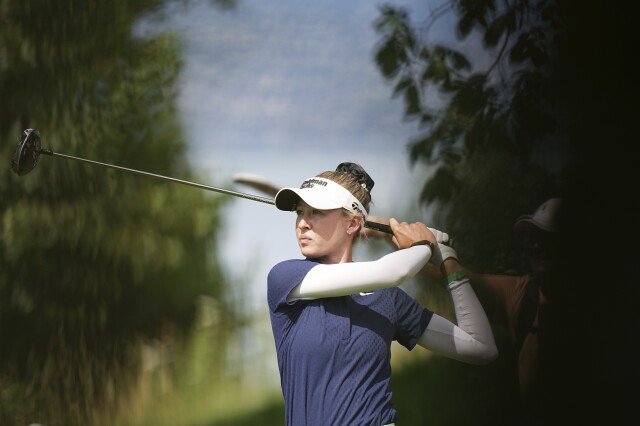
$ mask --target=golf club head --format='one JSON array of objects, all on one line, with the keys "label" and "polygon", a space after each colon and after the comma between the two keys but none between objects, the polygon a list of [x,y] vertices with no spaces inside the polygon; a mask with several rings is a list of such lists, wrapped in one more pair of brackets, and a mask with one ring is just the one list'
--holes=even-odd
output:
[{"label": "golf club head", "polygon": [[25,129],[22,138],[16,147],[11,162],[11,168],[13,172],[20,176],[25,175],[35,168],[38,162],[41,150],[41,142],[40,133],[34,129]]},{"label": "golf club head", "polygon": [[268,195],[275,197],[280,188],[275,185],[267,180],[267,179],[260,175],[249,173],[236,173],[233,177],[234,182],[242,184],[258,190]]}]

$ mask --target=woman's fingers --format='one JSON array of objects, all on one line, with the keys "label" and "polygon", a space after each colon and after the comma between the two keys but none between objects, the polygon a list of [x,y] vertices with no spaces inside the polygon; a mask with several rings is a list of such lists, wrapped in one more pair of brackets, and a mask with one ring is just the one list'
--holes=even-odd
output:
[{"label": "woman's fingers", "polygon": [[436,242],[436,237],[424,223],[418,222],[411,223],[403,222],[399,222],[394,218],[390,218],[389,224],[394,234],[392,241],[399,249],[409,247],[414,243],[420,241],[427,240],[435,244]]},{"label": "woman's fingers", "polygon": [[394,233],[394,237],[395,239],[394,244],[400,249],[408,248],[412,244],[418,240],[415,239],[416,233],[412,226],[406,222],[399,222],[394,218],[390,219],[390,224],[391,228]]}]

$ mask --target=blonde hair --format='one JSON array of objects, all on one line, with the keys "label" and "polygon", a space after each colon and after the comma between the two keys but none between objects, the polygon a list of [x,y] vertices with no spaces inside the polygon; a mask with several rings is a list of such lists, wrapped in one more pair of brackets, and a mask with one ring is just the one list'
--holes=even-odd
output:
[{"label": "blonde hair", "polygon": [[[370,192],[373,187],[374,182],[362,166],[355,163],[346,163],[342,163],[337,167],[335,171],[325,171],[315,176],[331,180],[339,184],[349,191],[364,207],[368,212],[372,203],[372,198]],[[343,208],[345,215],[353,217],[354,213]],[[359,233],[362,233],[364,226],[364,222],[360,225]]]}]

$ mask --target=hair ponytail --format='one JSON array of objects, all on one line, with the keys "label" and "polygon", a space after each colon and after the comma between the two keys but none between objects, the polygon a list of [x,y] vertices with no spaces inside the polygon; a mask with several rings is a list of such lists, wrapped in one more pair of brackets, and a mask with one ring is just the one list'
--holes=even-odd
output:
[{"label": "hair ponytail", "polygon": [[359,165],[355,163],[349,162],[343,162],[337,166],[335,171],[338,172],[348,173],[353,175],[357,181],[366,191],[370,192],[373,188],[375,183],[366,171]]},{"label": "hair ponytail", "polygon": [[374,181],[364,169],[363,167],[355,163],[349,162],[343,162],[338,165],[335,171],[326,171],[316,176],[329,179],[341,185],[352,193],[351,194],[359,200],[368,212],[371,201],[371,191],[374,185]]}]

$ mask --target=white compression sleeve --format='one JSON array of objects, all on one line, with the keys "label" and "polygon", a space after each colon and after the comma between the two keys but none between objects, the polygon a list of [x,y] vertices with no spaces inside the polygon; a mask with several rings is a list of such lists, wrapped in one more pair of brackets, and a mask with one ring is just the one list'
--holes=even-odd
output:
[{"label": "white compression sleeve", "polygon": [[427,327],[418,341],[419,345],[442,355],[468,363],[480,365],[486,364],[496,359],[498,355],[497,349],[489,322],[484,311],[467,278],[459,281],[452,282],[449,286],[453,301],[458,326],[438,315],[434,314]]},{"label": "white compression sleeve", "polygon": [[396,286],[415,275],[428,261],[431,255],[431,249],[425,245],[419,245],[410,248],[399,250],[384,256],[376,261],[333,264],[326,265],[322,264],[315,266],[308,272],[302,282],[291,291],[287,300],[303,299],[307,300],[328,297],[334,297],[378,290],[384,288]]}]

